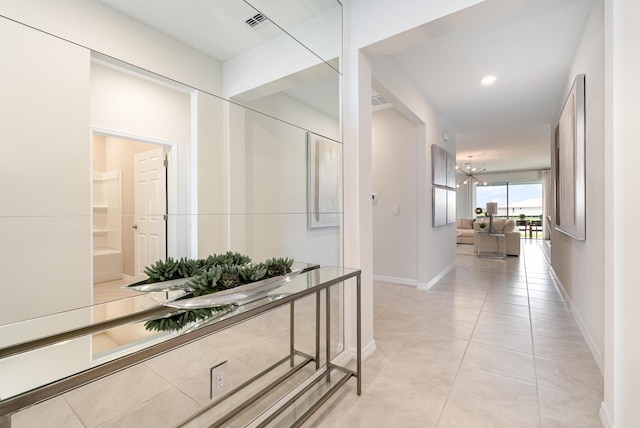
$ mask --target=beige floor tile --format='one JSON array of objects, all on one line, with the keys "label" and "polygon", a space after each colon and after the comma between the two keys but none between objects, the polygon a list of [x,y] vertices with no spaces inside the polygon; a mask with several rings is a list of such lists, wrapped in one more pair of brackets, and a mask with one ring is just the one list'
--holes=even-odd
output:
[{"label": "beige floor tile", "polygon": [[592,394],[602,396],[604,388],[603,383],[603,379],[594,361],[592,360],[581,360],[557,361],[536,357],[535,361],[538,381],[540,387],[555,389],[562,391],[573,391],[577,393],[582,391],[586,394]]},{"label": "beige floor tile", "polygon": [[450,395],[450,399],[461,405],[469,404],[496,415],[534,425],[540,424],[536,385],[519,381],[463,365],[459,372]]},{"label": "beige floor tile", "polygon": [[522,296],[510,294],[494,292],[495,291],[490,291],[487,296],[487,301],[491,301],[502,302],[520,305],[528,305],[528,296]]},{"label": "beige floor tile", "polygon": [[376,343],[376,354],[379,352],[387,356],[393,356],[404,346],[407,341],[411,339],[414,333],[412,332],[392,332],[390,333],[380,332],[376,330],[374,333],[374,339]]},{"label": "beige floor tile", "polygon": [[579,390],[569,388],[561,390],[554,388],[539,387],[540,404],[542,421],[542,427],[565,428],[572,428],[577,427],[592,428],[601,427],[598,415],[602,400],[602,394],[598,393],[590,393],[581,389]]},{"label": "beige floor tile", "polygon": [[522,353],[471,342],[465,354],[462,364],[467,366],[472,367],[514,379],[535,384],[536,380],[533,355]]},{"label": "beige floor tile", "polygon": [[569,322],[573,320],[572,316],[568,309],[554,309],[535,307],[530,307],[531,317],[533,319],[538,319],[551,321],[558,322]]},{"label": "beige floor tile", "polygon": [[491,411],[487,411],[483,409],[468,403],[458,403],[451,399],[449,399],[446,404],[437,428],[537,428],[538,424],[529,424],[517,419],[515,420],[506,418]]},{"label": "beige floor tile", "polygon": [[482,311],[478,319],[478,324],[494,327],[498,327],[522,332],[525,333],[531,333],[531,328],[530,319],[527,317],[521,317],[509,315],[497,312]]},{"label": "beige floor tile", "polygon": [[364,428],[377,427],[436,427],[447,396],[434,393],[425,385],[408,386],[403,383],[384,377],[378,377],[367,390],[365,395],[361,396],[349,410],[345,416],[336,426],[341,427],[360,427]]},{"label": "beige floor tile", "polygon": [[143,365],[138,365],[64,394],[65,399],[76,414],[87,427],[95,427],[131,410],[143,403],[156,397],[166,392],[172,388],[170,383]]},{"label": "beige floor tile", "polygon": [[530,290],[529,292],[530,296],[534,298],[551,300],[558,301],[564,301],[563,295],[558,291],[554,291],[548,290],[550,291],[536,290]]},{"label": "beige floor tile", "polygon": [[463,321],[442,317],[433,317],[435,318],[430,318],[424,321],[419,330],[422,332],[446,336],[454,337],[467,340],[470,338],[476,323]]},{"label": "beige floor tile", "polygon": [[584,343],[584,339],[580,331],[572,320],[562,321],[552,321],[533,319],[532,322],[533,335],[543,336],[559,340],[578,343]]},{"label": "beige floor tile", "polygon": [[494,285],[490,290],[489,294],[490,293],[510,294],[520,296],[524,296],[524,297],[528,296],[528,290],[525,288],[517,288],[506,286],[496,286]]},{"label": "beige floor tile", "polygon": [[187,419],[197,411],[200,406],[177,389],[172,389],[148,401],[125,413],[114,418],[99,426],[99,428],[156,428],[162,426],[174,426]]},{"label": "beige floor tile", "polygon": [[501,302],[487,301],[483,307],[483,311],[496,312],[511,315],[525,317],[529,317],[529,307],[525,305],[520,305]]},{"label": "beige floor tile", "polygon": [[37,427],[60,428],[83,428],[84,426],[68,404],[62,397],[57,397],[14,414],[11,418],[11,428],[30,428]]},{"label": "beige floor tile", "polygon": [[207,342],[198,341],[182,347],[156,357],[144,363],[144,365],[175,386],[183,383],[188,379],[198,375],[202,375],[208,373],[209,368],[231,358],[231,355],[224,352],[219,348]]},{"label": "beige floor tile", "polygon": [[388,361],[384,368],[379,374],[380,377],[385,377],[396,382],[404,383],[409,386],[420,385],[428,386],[431,391],[440,394],[447,395],[451,389],[455,377],[459,368],[459,364],[454,362],[442,361],[436,361],[423,354],[410,350],[402,349],[395,356]]},{"label": "beige floor tile", "polygon": [[439,361],[444,361],[456,363],[460,362],[467,347],[468,341],[447,336],[436,335],[424,332],[418,332],[410,340],[405,343],[403,350],[413,351],[422,355],[430,360]]},{"label": "beige floor tile", "polygon": [[457,320],[475,324],[481,311],[478,309],[470,309],[455,307],[439,306],[438,308],[434,309],[427,314],[427,321],[433,319],[446,319]]},{"label": "beige floor tile", "polygon": [[531,335],[512,330],[501,328],[488,326],[478,324],[470,341],[510,350],[529,354],[533,355],[533,350],[531,340]]},{"label": "beige floor tile", "polygon": [[552,360],[561,361],[565,361],[582,360],[593,361],[593,357],[588,347],[585,343],[578,343],[561,341],[546,337],[534,335],[533,337],[534,343],[534,353],[537,357],[541,357]]}]

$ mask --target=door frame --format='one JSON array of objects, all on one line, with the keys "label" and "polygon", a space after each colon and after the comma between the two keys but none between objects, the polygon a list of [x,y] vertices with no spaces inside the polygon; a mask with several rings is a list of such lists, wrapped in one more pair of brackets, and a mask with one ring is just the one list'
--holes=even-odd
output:
[{"label": "door frame", "polygon": [[[179,184],[178,161],[178,143],[174,141],[166,140],[145,136],[137,135],[117,130],[94,127],[90,127],[90,142],[92,142],[94,134],[126,140],[136,141],[163,147],[165,150],[169,166],[166,172],[166,207],[167,213],[178,213],[178,192],[185,192],[188,200],[191,191],[187,183]],[[177,227],[169,215],[166,225],[166,253],[167,257],[176,257],[178,245]],[[90,144],[90,163],[93,159],[93,144]],[[91,252],[93,247],[93,238],[91,238],[90,246]],[[93,201],[93,192],[91,189],[91,194],[90,201]],[[91,270],[93,273],[93,260],[91,257],[92,263]],[[90,169],[90,176],[93,171],[93,166]],[[135,278],[138,280],[143,278]]]}]

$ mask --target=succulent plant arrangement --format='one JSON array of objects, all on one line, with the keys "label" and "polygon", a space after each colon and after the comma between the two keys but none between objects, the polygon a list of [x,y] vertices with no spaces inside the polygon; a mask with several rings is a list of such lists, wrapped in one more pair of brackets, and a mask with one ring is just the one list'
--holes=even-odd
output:
[{"label": "succulent plant arrangement", "polygon": [[[230,289],[254,282],[287,274],[291,272],[291,268],[294,260],[289,258],[273,258],[260,263],[253,264],[248,256],[230,251],[220,255],[211,255],[204,259],[190,259],[182,258],[176,261],[171,258],[160,260],[145,268],[145,272],[149,277],[147,283],[167,281],[182,278],[190,278],[183,286],[196,297]],[[220,307],[186,310],[170,316],[146,321],[145,326],[146,330],[163,331],[178,331],[188,324],[209,318],[217,314],[227,312],[232,306],[226,305]]]}]

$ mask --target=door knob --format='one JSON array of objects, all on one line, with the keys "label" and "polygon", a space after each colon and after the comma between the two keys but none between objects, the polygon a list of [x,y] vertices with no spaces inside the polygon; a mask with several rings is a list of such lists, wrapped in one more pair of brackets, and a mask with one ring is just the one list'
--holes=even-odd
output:
[{"label": "door knob", "polygon": [[137,230],[138,228],[138,227],[135,223],[132,227],[132,228]]}]

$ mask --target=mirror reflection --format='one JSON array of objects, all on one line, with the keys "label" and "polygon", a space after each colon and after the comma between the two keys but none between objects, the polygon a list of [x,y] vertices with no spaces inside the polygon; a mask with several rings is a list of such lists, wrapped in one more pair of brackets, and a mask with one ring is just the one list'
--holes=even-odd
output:
[{"label": "mirror reflection", "polygon": [[[231,249],[249,254],[256,260],[279,256],[326,264],[340,265],[341,200],[338,206],[336,226],[309,229],[308,166],[308,133],[312,133],[336,144],[341,141],[340,100],[341,5],[335,1],[284,2],[291,7],[268,10],[268,5],[240,1],[190,2],[189,7],[175,7],[172,2],[92,0],[76,11],[70,2],[60,2],[48,17],[36,12],[38,5],[17,3],[0,6],[0,36],[20,43],[4,44],[0,65],[6,77],[0,84],[7,113],[2,115],[3,150],[1,194],[0,225],[4,233],[0,248],[6,275],[2,286],[15,296],[0,303],[0,324],[8,324],[125,297],[118,285],[144,279],[144,265],[160,258],[217,254]],[[263,9],[271,23],[253,28],[242,20]],[[73,25],[68,16],[82,17],[94,26]],[[311,25],[330,18],[331,26]]]},{"label": "mirror reflection", "polygon": [[[203,257],[232,250],[249,255],[255,262],[278,256],[325,265],[341,265],[342,185],[340,80],[342,11],[336,0],[289,0],[272,4],[263,1],[195,0],[187,7],[168,1],[87,0],[81,3],[62,0],[42,15],[40,2],[4,2],[0,7],[0,37],[5,40],[0,57],[2,105],[0,128],[2,136],[0,230],[0,257],[4,270],[2,288],[12,298],[0,300],[0,327],[3,331],[1,348],[156,307],[171,295],[141,295],[121,288],[146,279],[145,267],[162,258]],[[50,373],[37,373],[12,390],[12,395],[166,338],[166,333],[149,332],[138,323],[75,339],[28,354],[0,359],[0,370],[9,373],[29,372],[31,366],[48,367],[43,361],[66,361]],[[333,311],[340,332],[334,348],[342,343],[341,310]],[[267,18],[254,26],[250,21],[259,14]],[[322,151],[309,150],[322,140]]]}]

